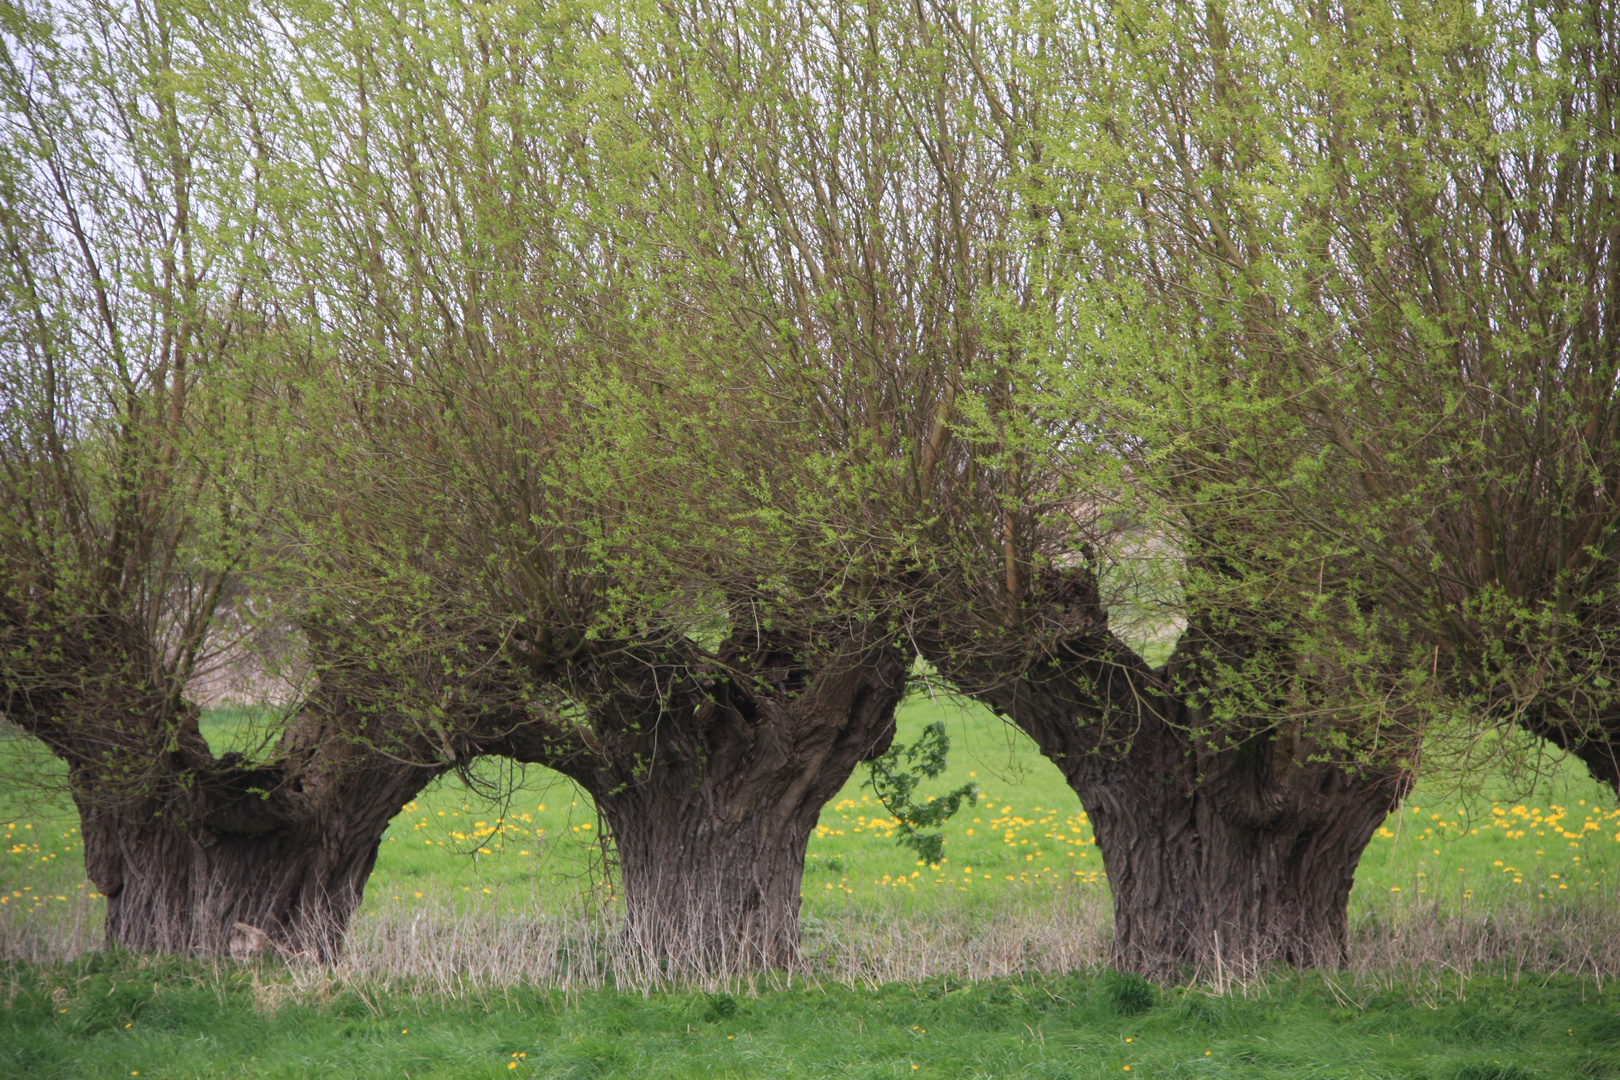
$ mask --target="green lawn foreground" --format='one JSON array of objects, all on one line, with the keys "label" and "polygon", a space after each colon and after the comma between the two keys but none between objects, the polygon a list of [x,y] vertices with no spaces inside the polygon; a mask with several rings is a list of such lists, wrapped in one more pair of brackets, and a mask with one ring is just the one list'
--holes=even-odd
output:
[{"label": "green lawn foreground", "polygon": [[1620,1077],[1620,1004],[1613,989],[1574,979],[1473,980],[1465,995],[1348,988],[1325,976],[1272,977],[1238,995],[1214,996],[1194,987],[1160,991],[1111,973],[962,984],[940,981],[866,988],[807,984],[737,996],[695,992],[566,994],[528,986],[453,999],[363,994],[337,984],[306,986],[297,996],[256,970],[186,961],[94,956],[49,970],[15,964],[0,968],[0,1077],[36,1080],[131,1077],[153,1080],[224,1077],[481,1078],[743,1077],[968,1078],[1386,1078],[1406,1080],[1513,1080]]}]

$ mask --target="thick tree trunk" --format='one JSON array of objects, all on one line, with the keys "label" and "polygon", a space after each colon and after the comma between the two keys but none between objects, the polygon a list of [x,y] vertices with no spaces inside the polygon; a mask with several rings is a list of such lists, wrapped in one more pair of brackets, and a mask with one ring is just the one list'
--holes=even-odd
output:
[{"label": "thick tree trunk", "polygon": [[644,965],[668,973],[711,973],[796,965],[799,958],[800,889],[807,844],[823,805],[838,793],[859,763],[886,751],[894,735],[894,712],[905,688],[905,659],[893,649],[875,649],[829,658],[813,673],[748,659],[758,679],[728,677],[682,692],[682,699],[620,692],[600,711],[589,749],[556,756],[565,740],[538,730],[513,738],[506,752],[522,760],[540,760],[574,777],[591,793],[606,821],[616,851],[626,910],[626,942]]},{"label": "thick tree trunk", "polygon": [[1272,732],[1235,747],[1215,751],[1187,737],[1183,728],[1149,721],[1136,728],[1128,742],[1096,744],[1095,735],[1071,721],[1061,733],[1050,723],[1032,723],[1027,711],[1022,725],[1064,773],[1090,819],[1112,892],[1114,909],[1113,965],[1158,979],[1174,978],[1188,968],[1248,974],[1271,962],[1301,967],[1339,967],[1346,961],[1348,899],[1358,862],[1369,840],[1405,791],[1405,777],[1387,770],[1345,768],[1312,760],[1288,744],[1289,734]]},{"label": "thick tree trunk", "polygon": [[[243,955],[271,946],[282,953],[328,962],[338,957],[349,920],[358,906],[390,819],[416,792],[389,792],[387,812],[372,806],[354,807],[319,822],[278,824],[260,832],[242,833],[161,820],[132,808],[86,808],[81,817],[88,876],[107,899],[106,938],[108,944],[138,950]],[[392,785],[380,785],[371,792],[356,792],[356,801],[369,804]]]},{"label": "thick tree trunk", "polygon": [[1083,726],[1064,698],[1033,693],[1026,684],[1011,715],[1063,772],[1089,817],[1114,897],[1112,964],[1157,979],[1175,978],[1189,968],[1247,974],[1271,962],[1303,967],[1339,967],[1346,961],[1348,898],[1357,864],[1371,837],[1405,791],[1405,775],[1390,770],[1345,768],[1315,760],[1293,731],[1269,731],[1220,750],[1187,734],[1206,725],[1198,716],[1134,715],[1131,729]]},{"label": "thick tree trunk", "polygon": [[589,785],[609,825],[617,853],[626,906],[626,940],[644,962],[669,971],[732,972],[765,967],[790,967],[798,963],[800,890],[808,840],[824,804],[838,793],[859,763],[886,751],[894,735],[894,711],[903,691],[904,671],[897,661],[876,667],[823,675],[797,698],[756,700],[748,711],[715,701],[703,707],[709,729],[722,736],[705,754],[673,757],[643,776],[607,786]]},{"label": "thick tree trunk", "polygon": [[269,943],[287,952],[330,962],[338,955],[349,918],[358,905],[375,860],[380,835],[311,835],[307,830],[278,828],[262,834],[233,835],[138,819],[114,812],[93,812],[83,817],[88,875],[107,898],[106,937],[108,944],[138,950],[216,954],[254,952]]},{"label": "thick tree trunk", "polygon": [[1405,791],[1410,778],[1396,767],[1331,763],[1297,723],[1260,720],[1247,726],[1229,717],[1217,723],[1171,689],[1198,677],[1176,658],[1166,669],[1154,670],[1104,630],[1070,640],[1059,658],[1043,658],[1012,679],[937,647],[931,650],[944,674],[1030,735],[1044,755],[1058,765],[1089,816],[1113,895],[1115,921],[1110,963],[1155,979],[1175,979],[1190,969],[1247,974],[1268,963],[1335,968],[1346,962],[1348,897],[1364,847]]},{"label": "thick tree trunk", "polygon": [[[106,941],[130,949],[215,954],[253,952],[267,947],[328,961],[338,956],[347,923],[360,901],[387,823],[435,776],[480,751],[476,740],[486,721],[498,735],[521,710],[521,696],[490,661],[495,640],[431,625],[418,652],[394,648],[404,638],[390,612],[375,626],[345,600],[333,616],[313,609],[299,625],[313,676],[309,695],[257,763],[237,753],[214,754],[200,730],[200,709],[183,694],[192,660],[172,642],[153,639],[153,627],[174,628],[172,611],[135,619],[128,610],[104,610],[112,593],[63,601],[43,585],[52,577],[0,566],[0,716],[37,738],[68,767],[68,789],[79,809],[88,877],[106,898]],[[122,558],[96,567],[96,574],[122,565]],[[474,674],[457,673],[457,658]]]},{"label": "thick tree trunk", "polygon": [[244,956],[268,949],[330,963],[339,956],[349,920],[359,904],[389,822],[443,767],[410,764],[385,755],[364,755],[347,746],[315,769],[265,770],[246,767],[232,754],[199,768],[200,754],[192,754],[187,786],[164,800],[149,797],[115,801],[85,767],[74,770],[88,876],[107,900],[105,934],[108,945],[140,950]]},{"label": "thick tree trunk", "polygon": [[1111,955],[1114,965],[1162,980],[1190,968],[1245,976],[1272,962],[1301,967],[1340,967],[1347,961],[1347,901],[1361,853],[1393,805],[1389,784],[1363,782],[1338,769],[1318,768],[1309,801],[1291,803],[1264,819],[1236,820],[1203,791],[1187,795],[1158,783],[1083,784],[1082,801],[1092,822],[1112,890],[1115,916]]},{"label": "thick tree trunk", "polygon": [[[667,769],[644,782],[598,799],[611,831],[625,900],[627,945],[645,962],[671,969],[730,972],[763,967],[790,967],[798,961],[800,892],[807,843],[825,797],[795,800],[789,792],[756,782],[739,785],[709,782],[693,771]],[[818,774],[815,787],[837,790],[855,765],[852,757],[846,766]]]}]

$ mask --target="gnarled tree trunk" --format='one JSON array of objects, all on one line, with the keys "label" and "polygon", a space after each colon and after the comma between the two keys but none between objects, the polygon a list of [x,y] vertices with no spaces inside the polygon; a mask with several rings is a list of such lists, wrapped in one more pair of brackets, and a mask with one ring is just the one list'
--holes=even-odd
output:
[{"label": "gnarled tree trunk", "polygon": [[699,971],[730,971],[794,965],[798,961],[800,892],[806,848],[821,806],[850,774],[858,755],[823,771],[808,762],[802,774],[816,790],[810,798],[794,798],[787,788],[801,785],[775,783],[779,770],[741,770],[718,776],[698,768],[666,768],[616,793],[599,793],[596,799],[611,829],[626,906],[626,942],[646,963]]},{"label": "gnarled tree trunk", "polygon": [[613,677],[586,740],[534,728],[514,736],[505,752],[516,758],[548,764],[573,777],[591,794],[609,827],[619,866],[625,904],[627,942],[643,963],[665,972],[713,973],[795,965],[798,961],[800,892],[807,844],[822,807],[840,790],[858,764],[886,751],[894,735],[894,713],[905,686],[905,659],[895,648],[851,648],[811,664],[757,642],[746,657],[734,641],[722,653],[727,673],[716,679],[684,678],[676,691],[631,677]]},{"label": "gnarled tree trunk", "polygon": [[1269,719],[1246,725],[1227,717],[1217,722],[1179,688],[1209,681],[1198,669],[1207,642],[1188,636],[1167,665],[1155,670],[1106,629],[1106,612],[1097,611],[1089,634],[1073,635],[1058,652],[1007,674],[925,636],[924,649],[947,677],[1031,736],[1043,754],[1059,767],[1090,819],[1113,894],[1114,918],[1111,964],[1158,980],[1177,978],[1190,968],[1246,974],[1274,961],[1300,967],[1338,967],[1346,961],[1348,895],[1365,845],[1408,788],[1409,776],[1396,766],[1333,762],[1300,724]]},{"label": "gnarled tree trunk", "polygon": [[1357,864],[1368,841],[1394,805],[1395,788],[1385,779],[1362,778],[1332,766],[1310,766],[1298,780],[1307,791],[1286,793],[1263,761],[1247,766],[1256,788],[1270,788],[1271,812],[1257,817],[1235,812],[1210,793],[1196,788],[1190,793],[1139,774],[1120,776],[1105,784],[1070,778],[1091,820],[1113,893],[1114,917],[1113,964],[1163,980],[1189,968],[1247,975],[1274,961],[1298,967],[1340,967],[1347,960],[1347,904]]},{"label": "gnarled tree trunk", "polygon": [[[265,760],[253,763],[237,753],[214,755],[199,730],[199,710],[162,683],[156,691],[130,671],[142,654],[137,644],[100,649],[68,668],[85,689],[78,694],[7,694],[0,702],[9,718],[37,737],[68,766],[68,789],[79,811],[87,875],[106,900],[106,943],[138,950],[216,954],[251,952],[268,947],[329,962],[338,956],[349,919],[360,902],[382,836],[400,808],[450,765],[443,749],[392,712],[363,709],[335,687],[354,677],[332,664]],[[372,689],[364,696],[397,706],[397,688]],[[456,753],[476,752],[464,737]]]},{"label": "gnarled tree trunk", "polygon": [[266,800],[242,789],[275,780],[259,770],[223,771],[207,778],[193,798],[165,805],[150,799],[108,804],[104,792],[79,797],[87,876],[107,898],[105,934],[108,944],[139,950],[245,956],[267,948],[331,963],[339,956],[349,920],[359,904],[389,820],[441,770],[389,761],[350,770],[339,798],[307,802],[300,792],[282,792]]}]

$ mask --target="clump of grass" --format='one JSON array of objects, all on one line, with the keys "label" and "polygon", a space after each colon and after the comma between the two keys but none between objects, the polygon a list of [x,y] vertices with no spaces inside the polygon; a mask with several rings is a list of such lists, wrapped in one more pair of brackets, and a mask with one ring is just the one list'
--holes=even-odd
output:
[{"label": "clump of grass", "polygon": [[1108,969],[1102,976],[1101,987],[1104,996],[1115,1013],[1121,1016],[1137,1016],[1150,1010],[1158,1001],[1158,991],[1148,980],[1136,974]]},{"label": "clump of grass", "polygon": [[738,1009],[737,1000],[730,994],[721,992],[708,994],[708,1008],[704,1019],[712,1023],[733,1018],[736,1014]]},{"label": "clump of grass", "polygon": [[1400,981],[1432,976],[1442,972],[1465,977],[1479,970],[1508,970],[1519,973],[1577,973],[1610,980],[1620,974],[1620,897],[1612,893],[1548,900],[1527,896],[1505,897],[1460,909],[1435,901],[1390,899],[1376,906],[1364,905],[1352,918],[1349,947],[1349,968],[1365,977],[1382,976]]}]

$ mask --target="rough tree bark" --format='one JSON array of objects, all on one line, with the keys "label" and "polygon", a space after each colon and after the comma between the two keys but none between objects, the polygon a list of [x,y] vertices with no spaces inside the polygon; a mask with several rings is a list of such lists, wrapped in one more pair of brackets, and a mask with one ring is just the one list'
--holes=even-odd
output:
[{"label": "rough tree bark", "polygon": [[170,791],[114,801],[85,765],[74,768],[73,792],[80,811],[87,875],[107,900],[107,944],[141,950],[246,956],[268,948],[329,963],[339,956],[349,920],[359,904],[389,821],[444,768],[411,764],[352,746],[295,755],[274,766],[253,768],[231,753],[219,759],[194,753],[172,773]]},{"label": "rough tree bark", "polygon": [[[677,676],[672,686],[649,676],[593,676],[604,689],[589,731],[564,732],[533,725],[512,739],[507,752],[521,760],[542,762],[571,776],[592,795],[611,831],[626,903],[626,941],[645,964],[665,972],[731,972],[762,967],[789,967],[798,963],[800,891],[807,843],[823,805],[840,790],[858,764],[886,751],[894,734],[894,711],[903,693],[907,664],[898,649],[850,645],[813,663],[767,642],[731,640],[704,677]],[[655,671],[658,664],[636,664],[637,671]]]},{"label": "rough tree bark", "polygon": [[1395,767],[1333,763],[1300,724],[1215,722],[1187,690],[1207,680],[1200,669],[1209,641],[1195,630],[1187,631],[1167,664],[1155,669],[1107,629],[1107,614],[1090,583],[1061,590],[1070,611],[1092,597],[1090,622],[1058,642],[1055,649],[1011,671],[987,664],[937,634],[918,636],[925,655],[963,690],[1021,728],[1060,769],[1088,814],[1114,897],[1113,965],[1160,980],[1180,977],[1188,968],[1244,974],[1273,961],[1303,967],[1341,967],[1346,959],[1348,897],[1363,848],[1408,787],[1408,776]]},{"label": "rough tree bark", "polygon": [[[359,903],[389,819],[455,760],[387,711],[357,708],[334,664],[262,762],[212,753],[198,727],[199,709],[182,699],[179,678],[165,678],[139,629],[109,615],[49,639],[32,635],[19,619],[0,626],[0,642],[14,645],[13,670],[31,673],[32,683],[1,686],[0,712],[67,764],[67,787],[80,813],[87,876],[107,899],[105,934],[108,945],[168,952],[246,955],[268,947],[329,962],[339,955],[348,921]],[[469,737],[449,747],[457,754],[477,753]]]}]

